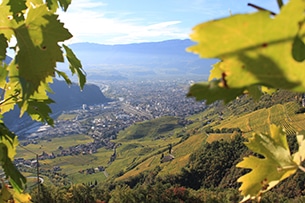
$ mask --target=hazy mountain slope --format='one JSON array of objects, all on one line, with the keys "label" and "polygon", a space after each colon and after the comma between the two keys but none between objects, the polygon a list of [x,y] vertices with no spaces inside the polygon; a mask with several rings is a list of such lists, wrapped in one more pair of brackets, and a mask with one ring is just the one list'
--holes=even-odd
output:
[{"label": "hazy mountain slope", "polygon": [[83,90],[81,91],[79,86],[75,84],[68,86],[67,85],[64,81],[55,80],[55,81],[51,86],[51,87],[54,92],[53,94],[50,94],[51,99],[53,99],[56,103],[51,105],[52,111],[55,113],[59,111],[67,110],[81,107],[83,103],[84,104],[90,105],[99,104],[105,103],[109,101],[109,99],[105,97],[101,91],[98,86],[91,84],[87,84],[85,85]]},{"label": "hazy mountain slope", "polygon": [[[82,92],[79,87],[75,84],[71,85],[70,87],[63,81],[58,80],[54,80],[54,82],[51,86],[54,93],[50,94],[50,98],[54,100],[57,103],[51,104],[51,108],[54,115],[55,114],[67,110],[79,108],[84,104],[90,105],[99,104],[107,103],[110,99],[106,98],[100,90],[98,86],[91,84],[86,84]],[[19,119],[19,111],[16,107],[14,110],[8,113],[4,114],[4,121],[7,126],[16,130],[22,125],[31,123],[31,119],[26,115]]]},{"label": "hazy mountain slope", "polygon": [[171,40],[159,42],[140,43],[136,44],[114,45],[106,45],[91,43],[81,43],[73,44],[70,46],[81,60],[89,79],[120,79],[145,76],[167,76],[191,74],[200,74],[205,75],[209,74],[211,67],[217,60],[215,59],[200,59],[197,55],[186,52],[186,48],[194,43],[187,39],[185,40]]}]

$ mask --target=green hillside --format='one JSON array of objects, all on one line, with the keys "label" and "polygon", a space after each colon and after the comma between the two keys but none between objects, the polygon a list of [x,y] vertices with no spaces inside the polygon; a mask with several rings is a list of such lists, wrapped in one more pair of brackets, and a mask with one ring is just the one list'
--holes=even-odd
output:
[{"label": "green hillside", "polygon": [[[169,186],[174,184],[197,190],[198,194],[212,196],[211,191],[203,194],[199,189],[206,191],[205,188],[232,188],[238,195],[237,188],[239,187],[235,180],[243,173],[235,167],[236,163],[248,153],[240,137],[246,137],[255,132],[267,132],[270,124],[282,125],[292,141],[296,133],[305,129],[305,115],[302,111],[297,94],[285,94],[280,91],[272,95],[266,95],[259,101],[254,101],[248,97],[242,97],[226,105],[217,102],[207,107],[206,110],[183,120],[175,117],[164,117],[148,121],[137,123],[120,132],[115,140],[112,140],[114,147],[109,149],[105,148],[98,149],[97,153],[58,157],[41,161],[41,174],[47,186],[56,185],[57,187],[71,184],[99,182],[102,188],[106,187],[115,193],[117,185],[127,184],[132,194],[139,192],[132,187],[144,187],[147,181],[156,180],[149,184],[155,185],[159,181],[166,183],[170,182]],[[42,140],[37,144],[27,145],[27,149],[37,152],[56,153],[59,146],[68,147],[77,144],[86,144],[93,141],[87,135],[71,135],[61,138],[55,138],[51,140]],[[84,172],[87,168],[94,170],[99,166],[103,166],[106,171],[89,174]],[[61,170],[55,175],[49,175],[48,171],[57,166],[61,166]],[[20,148],[17,154],[23,157],[31,156],[24,149]],[[171,161],[161,162],[161,157],[175,157]],[[34,176],[36,171],[25,171],[28,176]],[[295,187],[294,183],[290,183],[291,187]],[[215,193],[219,195],[219,191],[214,191]]]},{"label": "green hillside", "polygon": [[174,117],[162,117],[157,119],[143,122],[137,123],[125,130],[120,133],[118,137],[118,141],[123,140],[147,139],[152,139],[156,140],[159,139],[163,139],[171,136],[170,132],[173,133],[172,130],[179,130],[182,126],[183,125],[179,124],[179,119]]}]

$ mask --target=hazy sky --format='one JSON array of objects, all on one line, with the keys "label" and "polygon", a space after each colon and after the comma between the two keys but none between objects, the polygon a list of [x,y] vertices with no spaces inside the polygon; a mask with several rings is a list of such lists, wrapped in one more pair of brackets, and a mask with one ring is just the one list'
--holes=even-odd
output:
[{"label": "hazy sky", "polygon": [[104,44],[120,44],[155,41],[161,41],[171,39],[183,39],[188,38],[192,28],[197,24],[205,21],[227,16],[238,13],[252,12],[256,11],[254,8],[247,6],[247,3],[252,3],[276,12],[279,10],[275,0],[73,0],[71,5],[66,13],[60,13],[61,19],[74,36],[70,43],[81,42],[92,42]]}]

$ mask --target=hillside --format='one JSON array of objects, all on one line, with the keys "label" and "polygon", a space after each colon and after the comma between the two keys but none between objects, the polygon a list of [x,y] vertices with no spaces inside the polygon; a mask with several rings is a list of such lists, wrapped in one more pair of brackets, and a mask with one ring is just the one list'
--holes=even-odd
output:
[{"label": "hillside", "polygon": [[[74,109],[81,108],[83,104],[91,105],[98,104],[104,104],[111,100],[106,98],[101,91],[98,86],[91,84],[86,84],[82,92],[77,84],[73,84],[69,86],[63,81],[58,80],[54,80],[54,82],[50,86],[54,92],[49,94],[50,98],[56,103],[50,105],[52,111],[53,117],[59,116],[60,112]],[[4,121],[7,126],[13,130],[17,131],[25,126],[31,125],[34,122],[26,115],[19,119],[19,110],[15,108],[13,111],[4,114]]]},{"label": "hillside", "polygon": [[[299,131],[305,130],[305,114],[299,113],[301,109],[298,94],[290,94],[284,91],[279,91],[272,95],[265,95],[257,102],[247,96],[241,97],[227,105],[217,102],[207,107],[207,109],[182,121],[174,117],[164,117],[134,124],[120,132],[116,139],[112,140],[113,148],[102,148],[93,154],[60,157],[43,161],[42,172],[43,176],[51,185],[68,184],[72,179],[73,183],[84,183],[91,195],[98,191],[105,191],[98,199],[108,201],[113,198],[118,198],[120,203],[125,196],[120,196],[123,187],[128,198],[141,198],[137,195],[150,193],[157,200],[159,193],[164,198],[170,195],[169,191],[186,191],[180,195],[169,198],[180,199],[192,199],[196,202],[205,202],[209,200],[216,202],[236,202],[241,199],[237,191],[239,186],[236,180],[244,171],[235,167],[236,163],[250,153],[243,143],[246,137],[255,132],[268,131],[268,125],[274,123],[283,126],[289,134],[288,139],[292,152],[296,148],[294,134]],[[56,138],[49,142],[45,140],[40,141],[38,145],[33,144],[27,145],[28,149],[38,152],[45,153],[58,152],[58,145],[67,148],[77,142],[79,146],[90,142],[90,137],[83,135],[72,135],[64,138],[65,141],[61,144],[61,138]],[[284,201],[300,198],[301,191],[305,190],[304,174],[297,174],[286,181],[287,188],[280,185],[267,194],[280,194],[284,189],[289,192],[290,196],[264,196],[271,202],[280,199]],[[47,171],[59,166],[61,169],[56,176],[50,175]],[[101,172],[93,172],[98,166],[103,168]],[[172,157],[172,160],[162,161],[164,157]],[[20,149],[19,154],[24,154],[24,150]],[[93,187],[92,182],[100,183]]]},{"label": "hillside", "polygon": [[73,84],[69,86],[63,81],[57,80],[55,80],[53,84],[50,85],[54,93],[50,94],[49,93],[50,98],[56,102],[56,103],[52,104],[51,106],[53,113],[60,112],[77,108],[79,108],[84,104],[91,105],[100,104],[104,104],[111,100],[110,99],[105,97],[98,86],[93,84],[87,84],[85,85],[83,91],[82,89],[81,91],[79,86],[75,84]]},{"label": "hillside", "polygon": [[194,43],[187,39],[185,40],[171,40],[160,42],[141,43],[121,45],[106,45],[91,43],[82,43],[72,44],[71,47],[80,59],[87,73],[87,78],[90,80],[117,80],[146,77],[167,77],[190,75],[198,77],[198,75],[204,76],[208,75],[212,65],[218,60],[210,59],[201,59],[196,55],[186,52],[186,48]]}]

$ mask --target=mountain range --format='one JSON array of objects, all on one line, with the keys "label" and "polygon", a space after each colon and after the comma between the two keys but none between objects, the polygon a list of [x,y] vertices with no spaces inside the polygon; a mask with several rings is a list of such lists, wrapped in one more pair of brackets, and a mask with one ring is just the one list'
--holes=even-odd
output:
[{"label": "mountain range", "polygon": [[170,40],[159,42],[153,42],[117,45],[105,45],[93,43],[79,43],[71,44],[70,46],[81,61],[86,72],[88,80],[114,80],[131,79],[145,77],[162,77],[182,75],[208,75],[212,65],[218,60],[214,59],[202,59],[197,55],[187,52],[186,48],[194,44],[190,39],[181,40]]}]

